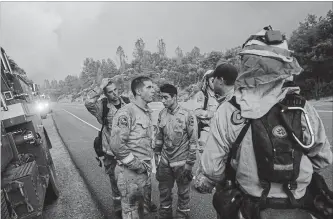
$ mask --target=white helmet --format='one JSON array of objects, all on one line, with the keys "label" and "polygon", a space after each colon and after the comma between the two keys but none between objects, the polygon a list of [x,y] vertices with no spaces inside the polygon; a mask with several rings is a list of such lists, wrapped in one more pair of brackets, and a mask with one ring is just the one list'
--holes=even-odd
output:
[{"label": "white helmet", "polygon": [[244,55],[249,54],[261,56],[274,58],[286,62],[293,62],[293,57],[290,56],[292,52],[288,47],[287,41],[285,36],[279,31],[272,30],[272,26],[267,26],[269,27],[264,27],[264,29],[253,35],[251,35],[243,45],[243,50],[238,55]]}]

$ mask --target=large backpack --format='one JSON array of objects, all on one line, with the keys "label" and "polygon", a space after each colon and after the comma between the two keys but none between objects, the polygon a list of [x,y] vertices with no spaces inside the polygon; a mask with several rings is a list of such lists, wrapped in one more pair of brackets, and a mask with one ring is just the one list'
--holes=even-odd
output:
[{"label": "large backpack", "polygon": [[[299,174],[301,158],[304,153],[306,153],[293,137],[294,134],[298,139],[302,139],[301,114],[300,110],[287,111],[281,112],[286,107],[304,107],[306,100],[297,94],[290,94],[285,97],[285,99],[273,106],[267,114],[258,119],[248,119],[243,129],[242,129],[233,146],[229,157],[228,158],[228,166],[230,163],[231,159],[236,159],[237,150],[249,127],[251,125],[253,146],[258,170],[258,175],[263,191],[260,198],[260,202],[263,207],[266,203],[266,199],[269,192],[271,183],[282,183],[284,191],[287,195],[292,206],[297,206],[297,203],[291,191],[297,188],[296,180]],[[235,96],[229,102],[239,110],[239,106],[235,100]],[[235,173],[225,173],[234,181],[235,179]],[[227,167],[228,171],[232,172],[230,166]]]},{"label": "large backpack", "polygon": [[[328,216],[326,209],[333,209],[333,192],[329,189],[323,177],[316,173],[313,174],[311,182],[307,189],[305,196],[298,200],[296,200],[291,191],[297,188],[297,184],[296,180],[299,174],[301,158],[303,154],[307,155],[308,151],[299,145],[295,137],[302,140],[301,114],[300,110],[287,111],[285,107],[299,107],[303,108],[306,102],[304,98],[296,94],[291,94],[286,96],[282,102],[278,103],[265,115],[261,118],[257,119],[247,119],[243,128],[233,144],[227,160],[225,173],[226,177],[226,181],[221,190],[214,194],[213,202],[214,207],[221,216],[223,215],[229,218],[237,217],[238,209],[241,208],[242,213],[245,218],[260,219],[260,211],[266,208],[300,208],[309,211],[319,219],[325,218],[333,216],[332,211]],[[263,191],[260,198],[256,198],[246,195],[239,191],[237,183],[235,179],[236,172],[231,166],[231,160],[236,158],[238,148],[242,141],[251,125],[253,146],[258,170],[258,175]],[[289,199],[282,199],[268,200],[267,197],[272,182],[281,183],[284,191],[287,195]],[[240,110],[240,106],[236,103],[235,96],[229,101],[236,109]]]}]

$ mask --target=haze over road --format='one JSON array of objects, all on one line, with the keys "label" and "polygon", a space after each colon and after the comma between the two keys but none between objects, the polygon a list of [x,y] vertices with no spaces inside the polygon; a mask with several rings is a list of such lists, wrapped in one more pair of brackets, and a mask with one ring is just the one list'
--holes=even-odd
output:
[{"label": "haze over road", "polygon": [[[63,104],[55,104],[53,111],[53,117],[61,137],[66,145],[73,160],[87,184],[93,196],[99,204],[103,213],[108,218],[114,217],[112,214],[112,207],[110,183],[108,177],[104,172],[104,168],[100,168],[95,158],[95,153],[93,147],[93,141],[97,134],[98,130],[102,127],[97,121],[86,109],[83,104]],[[217,218],[211,203],[213,195],[209,194],[202,195],[192,190],[191,195],[191,218],[196,219],[210,219]],[[332,115],[333,102],[315,102],[313,103],[324,123],[331,145],[333,141],[332,135],[333,131]],[[159,110],[164,106],[159,103],[153,103],[149,106],[153,109],[153,122],[156,123]],[[332,177],[332,165],[323,173],[325,178],[331,189],[333,188]],[[157,183],[155,179],[155,175],[153,175],[153,193],[153,200],[155,204],[159,205]],[[174,212],[176,208],[177,195],[174,189]],[[148,218],[154,218],[153,215]]]}]

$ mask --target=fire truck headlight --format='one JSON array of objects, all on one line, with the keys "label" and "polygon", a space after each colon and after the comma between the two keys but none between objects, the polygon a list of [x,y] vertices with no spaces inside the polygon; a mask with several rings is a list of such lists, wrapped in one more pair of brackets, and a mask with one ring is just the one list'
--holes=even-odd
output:
[{"label": "fire truck headlight", "polygon": [[44,108],[44,104],[40,103],[37,104],[37,109],[39,110],[43,110]]}]

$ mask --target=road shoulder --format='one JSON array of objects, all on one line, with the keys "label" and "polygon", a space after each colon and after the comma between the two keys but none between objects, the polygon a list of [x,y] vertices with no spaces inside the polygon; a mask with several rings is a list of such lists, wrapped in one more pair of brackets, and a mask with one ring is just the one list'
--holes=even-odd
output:
[{"label": "road shoulder", "polygon": [[67,150],[54,125],[54,122],[50,114],[47,119],[43,120],[43,124],[48,133],[49,138],[52,143],[52,148],[50,150],[56,170],[56,172],[60,189],[60,196],[55,202],[45,207],[43,215],[44,215],[44,219],[58,218],[56,219],[75,218],[92,218],[96,219],[100,218],[104,218],[99,210],[82,178],[78,172],[74,164],[71,159]]}]

